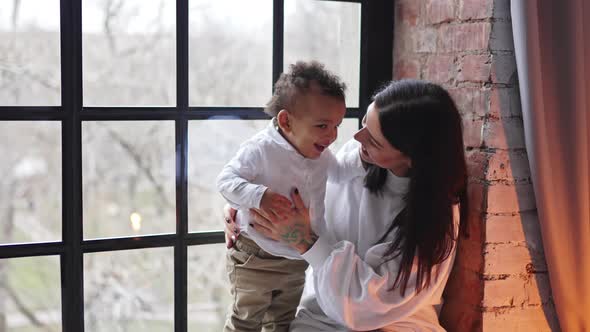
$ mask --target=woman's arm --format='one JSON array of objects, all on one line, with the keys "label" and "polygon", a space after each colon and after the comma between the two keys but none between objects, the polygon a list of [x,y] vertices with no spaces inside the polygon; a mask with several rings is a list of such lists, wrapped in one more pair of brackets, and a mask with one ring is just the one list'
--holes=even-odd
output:
[{"label": "woman's arm", "polygon": [[[254,214],[255,226],[257,230],[269,237],[289,244],[300,252],[314,269],[314,286],[318,303],[327,315],[350,329],[359,330],[379,329],[410,316],[425,305],[430,305],[434,294],[442,291],[451,269],[455,251],[455,247],[450,258],[433,268],[431,284],[419,293],[415,292],[416,270],[412,271],[404,295],[397,289],[391,289],[399,271],[399,260],[395,259],[384,262],[382,258],[387,249],[389,243],[378,244],[369,249],[364,257],[359,256],[353,243],[344,240],[332,246],[322,237],[316,237],[309,227],[309,214],[298,196],[295,192],[292,197],[296,207],[291,218],[284,220],[266,219],[259,214]],[[289,236],[296,230],[297,236]],[[290,241],[291,237],[297,241]]]},{"label": "woman's arm", "polygon": [[401,294],[399,288],[391,290],[399,269],[399,261],[395,259],[383,263],[383,255],[387,249],[388,243],[377,245],[368,250],[364,258],[357,255],[354,244],[347,241],[342,241],[332,246],[328,244],[320,237],[316,242],[303,256],[313,267],[314,275],[314,285],[317,300],[323,310],[328,316],[351,329],[358,330],[368,330],[381,328],[408,317],[418,311],[421,307],[432,303],[432,296],[442,290],[450,272],[454,255],[454,251],[450,258],[434,268],[431,282],[428,288],[424,289],[418,294],[415,290],[417,270],[413,270],[408,282],[405,294]]},{"label": "woman's arm", "polygon": [[233,208],[228,204],[226,204],[223,209],[224,219],[224,230],[226,246],[228,249],[232,248],[240,232],[239,226],[237,224],[235,219],[236,217],[237,210]]},{"label": "woman's arm", "polygon": [[309,210],[304,204],[297,188],[295,188],[291,195],[293,202],[293,207],[290,211],[280,215],[272,214],[274,215],[262,214],[259,210],[251,209],[250,211],[256,224],[250,225],[263,235],[274,240],[282,242],[290,246],[296,250],[301,254],[305,252],[315,243],[317,236],[312,230]]}]

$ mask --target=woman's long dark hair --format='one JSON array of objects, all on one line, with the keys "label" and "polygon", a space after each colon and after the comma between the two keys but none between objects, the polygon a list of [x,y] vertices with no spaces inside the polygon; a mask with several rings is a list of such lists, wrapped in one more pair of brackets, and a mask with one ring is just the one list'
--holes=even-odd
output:
[{"label": "woman's long dark hair", "polygon": [[[384,256],[384,262],[401,256],[401,265],[392,288],[400,287],[401,293],[404,294],[416,258],[417,270],[416,291],[419,292],[430,284],[432,268],[449,257],[456,239],[453,218],[453,204],[460,203],[461,234],[467,235],[467,170],[464,151],[461,118],[456,106],[446,90],[436,84],[415,80],[393,81],[373,97],[383,135],[395,147],[411,159],[410,180],[409,189],[405,197],[406,203],[405,209],[395,217],[388,230],[378,242],[384,242],[395,228],[395,235]],[[371,164],[365,179],[365,186],[373,193],[380,192],[385,182],[388,171]]]}]

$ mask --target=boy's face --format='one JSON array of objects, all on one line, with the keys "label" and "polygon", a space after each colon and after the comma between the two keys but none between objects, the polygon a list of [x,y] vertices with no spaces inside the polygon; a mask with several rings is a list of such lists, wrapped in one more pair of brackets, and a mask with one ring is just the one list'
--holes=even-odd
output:
[{"label": "boy's face", "polygon": [[281,127],[286,137],[289,141],[304,157],[312,159],[318,158],[325,149],[336,140],[337,136],[338,127],[341,123],[346,111],[345,102],[336,98],[311,91],[299,97],[295,103],[293,111],[287,111],[288,125],[286,128]]}]

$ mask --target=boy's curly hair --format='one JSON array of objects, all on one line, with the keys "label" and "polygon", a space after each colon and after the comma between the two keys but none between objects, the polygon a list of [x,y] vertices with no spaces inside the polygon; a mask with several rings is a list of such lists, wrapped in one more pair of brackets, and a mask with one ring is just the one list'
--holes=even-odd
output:
[{"label": "boy's curly hair", "polygon": [[275,85],[275,90],[272,97],[266,106],[264,112],[269,115],[275,117],[282,109],[291,108],[295,103],[296,98],[300,95],[309,91],[312,82],[315,82],[320,89],[320,94],[333,97],[343,101],[345,100],[345,94],[346,86],[338,76],[325,69],[324,65],[316,61],[311,61],[307,62],[301,61],[297,61],[296,63],[289,66],[289,71],[281,74]]}]

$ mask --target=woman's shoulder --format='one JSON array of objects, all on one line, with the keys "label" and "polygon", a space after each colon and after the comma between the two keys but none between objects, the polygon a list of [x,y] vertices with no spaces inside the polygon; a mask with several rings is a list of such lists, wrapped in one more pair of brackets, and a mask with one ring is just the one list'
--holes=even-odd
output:
[{"label": "woman's shoulder", "polygon": [[335,157],[335,161],[331,166],[328,173],[330,183],[331,182],[346,182],[353,178],[366,175],[360,158],[359,151],[360,143],[354,140],[350,140],[345,145],[340,148]]}]

